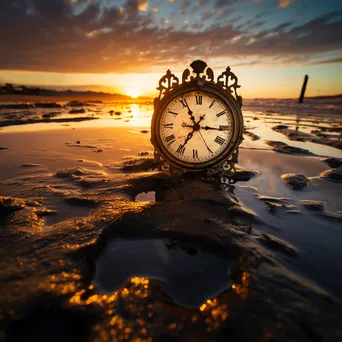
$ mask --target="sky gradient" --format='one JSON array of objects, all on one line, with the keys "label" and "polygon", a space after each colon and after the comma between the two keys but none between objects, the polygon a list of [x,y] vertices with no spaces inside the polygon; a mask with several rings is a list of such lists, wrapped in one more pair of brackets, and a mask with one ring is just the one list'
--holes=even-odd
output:
[{"label": "sky gradient", "polygon": [[159,0],[8,0],[0,2],[0,83],[6,82],[47,87],[90,89],[130,94],[153,95],[159,79],[168,68],[179,75],[195,59],[204,59],[213,68],[217,77],[229,64],[240,79],[242,97],[297,97],[305,74],[310,76],[307,92],[310,96],[342,93],[342,5],[342,1],[332,0],[321,1],[313,0]]}]

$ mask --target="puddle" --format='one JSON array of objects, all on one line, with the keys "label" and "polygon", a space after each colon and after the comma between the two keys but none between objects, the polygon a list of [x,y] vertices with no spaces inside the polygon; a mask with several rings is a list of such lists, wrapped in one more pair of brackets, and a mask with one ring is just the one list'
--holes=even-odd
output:
[{"label": "puddle", "polygon": [[135,197],[135,201],[140,202],[155,202],[156,200],[155,196],[156,196],[155,192],[154,191],[150,191],[152,192],[140,193]]},{"label": "puddle", "polygon": [[163,281],[163,292],[168,296],[178,305],[190,308],[198,308],[209,299],[217,296],[222,292],[230,287],[230,271],[233,261],[223,257],[191,247],[185,247],[168,240],[148,239],[136,240],[116,239],[109,243],[96,263],[96,270],[94,282],[100,292],[109,293],[120,290],[125,286],[131,277],[141,277]]}]

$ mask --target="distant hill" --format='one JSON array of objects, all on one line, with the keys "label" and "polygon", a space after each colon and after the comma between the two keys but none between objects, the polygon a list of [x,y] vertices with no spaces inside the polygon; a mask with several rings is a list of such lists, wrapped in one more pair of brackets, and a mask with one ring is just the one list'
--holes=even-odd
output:
[{"label": "distant hill", "polygon": [[337,94],[339,95],[327,95],[317,96],[311,97],[307,97],[305,98],[312,99],[322,100],[329,99],[337,99],[341,98],[342,100],[342,94]]},{"label": "distant hill", "polygon": [[[29,87],[21,85],[17,86],[9,83],[5,83],[7,84],[0,86],[0,95],[18,95],[14,97],[23,96],[52,97],[75,98],[90,98],[103,98],[116,100],[131,101],[133,98],[127,95],[106,93],[106,92],[85,91],[71,90],[63,90],[61,91],[57,90],[47,89],[36,87]],[[139,97],[139,100],[149,99],[145,97],[145,98]]]}]

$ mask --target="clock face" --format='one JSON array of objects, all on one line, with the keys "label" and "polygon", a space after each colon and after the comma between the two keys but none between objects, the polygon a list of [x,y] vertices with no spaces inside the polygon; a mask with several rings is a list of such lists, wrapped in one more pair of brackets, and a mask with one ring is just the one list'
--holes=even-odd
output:
[{"label": "clock face", "polygon": [[221,98],[211,93],[203,91],[191,91],[183,94],[173,99],[165,108],[161,115],[159,123],[159,128],[160,140],[167,151],[175,158],[186,163],[197,164],[209,162],[224,152],[231,142],[234,133],[233,116],[230,109]]}]

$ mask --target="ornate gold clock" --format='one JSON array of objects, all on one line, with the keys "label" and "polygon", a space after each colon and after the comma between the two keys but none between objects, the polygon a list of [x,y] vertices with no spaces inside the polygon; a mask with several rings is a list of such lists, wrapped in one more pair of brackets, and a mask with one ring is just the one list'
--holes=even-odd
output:
[{"label": "ornate gold clock", "polygon": [[161,165],[160,170],[172,172],[179,170],[187,172],[206,171],[209,176],[216,174],[223,176],[230,177],[234,174],[238,156],[238,148],[243,138],[243,118],[241,110],[242,102],[242,97],[236,93],[239,87],[237,77],[231,72],[229,66],[218,78],[216,83],[214,79],[214,72],[204,61],[196,60],[190,64],[191,69],[187,69],[183,72],[181,85],[177,77],[169,71],[159,80],[159,97],[154,100],[154,112],[151,127],[151,141],[155,149],[155,160]]}]

